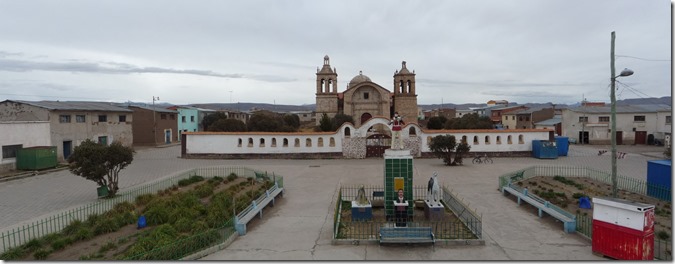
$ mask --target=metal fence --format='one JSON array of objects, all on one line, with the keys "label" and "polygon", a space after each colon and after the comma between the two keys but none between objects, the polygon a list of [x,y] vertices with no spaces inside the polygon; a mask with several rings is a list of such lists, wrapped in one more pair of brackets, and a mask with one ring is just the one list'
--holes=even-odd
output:
[{"label": "metal fence", "polygon": [[[504,174],[499,177],[499,187],[506,186],[509,182],[513,182],[538,176],[545,176],[549,177],[558,176],[568,177],[587,178],[600,182],[612,185],[610,173],[591,168],[579,167],[551,166],[532,166],[525,169]],[[671,201],[671,187],[648,183],[645,181],[621,175],[617,175],[617,188],[623,190],[639,194],[644,195],[667,201]]]},{"label": "metal fence", "polygon": [[[442,187],[443,201],[455,215],[459,218],[461,222],[441,222],[415,221],[409,224],[412,226],[433,227],[434,233],[437,239],[482,239],[482,217],[472,210],[445,187]],[[340,216],[342,208],[342,201],[353,201],[357,197],[360,186],[351,185],[340,187],[336,204],[334,219],[334,239],[378,239],[379,227],[384,226],[392,222],[358,221],[360,222],[342,222]],[[365,185],[364,188],[366,197],[371,201],[381,199],[384,197],[373,197],[373,192],[383,192],[385,187],[374,185]],[[424,200],[427,196],[427,188],[422,186],[413,186],[413,200]]]},{"label": "metal fence", "polygon": [[[671,241],[654,238],[654,259],[663,260],[672,260],[672,243]],[[592,218],[586,215],[577,214],[576,231],[584,237],[588,239],[592,239]]]},{"label": "metal fence", "polygon": [[20,246],[32,239],[39,238],[54,233],[59,232],[73,221],[77,220],[84,221],[91,215],[96,214],[102,214],[111,209],[117,204],[127,201],[133,203],[137,196],[154,193],[168,188],[178,183],[178,181],[197,175],[204,177],[213,177],[218,176],[225,177],[232,173],[236,174],[243,177],[255,177],[256,173],[267,175],[278,180],[279,187],[283,187],[283,178],[275,175],[270,176],[265,172],[256,171],[252,169],[239,166],[234,167],[216,166],[191,169],[166,178],[154,181],[138,187],[131,188],[130,190],[118,193],[115,197],[108,199],[102,199],[96,202],[63,212],[59,212],[28,224],[23,225],[4,231],[0,234],[0,254],[11,248]]}]

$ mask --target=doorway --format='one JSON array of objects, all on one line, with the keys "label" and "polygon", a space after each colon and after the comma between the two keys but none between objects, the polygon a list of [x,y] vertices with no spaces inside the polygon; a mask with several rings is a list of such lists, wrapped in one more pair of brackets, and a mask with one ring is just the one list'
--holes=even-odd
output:
[{"label": "doorway", "polygon": [[68,159],[72,152],[72,141],[63,141],[63,153],[64,159]]},{"label": "doorway", "polygon": [[647,132],[645,131],[636,131],[635,134],[635,144],[646,144],[647,134]]},{"label": "doorway", "polygon": [[374,134],[367,137],[366,142],[366,157],[383,157],[385,150],[391,148],[391,136],[385,134],[381,134],[377,133],[379,134]]},{"label": "doorway", "polygon": [[171,131],[172,130],[169,129],[165,130],[165,142],[166,144],[170,144],[171,142]]},{"label": "doorway", "polygon": [[589,132],[587,131],[580,131],[579,134],[579,140],[580,144],[589,144]]},{"label": "doorway", "polygon": [[616,131],[616,144],[619,145],[623,145],[623,138],[622,131]]},{"label": "doorway", "polygon": [[372,118],[372,115],[369,113],[365,113],[361,115],[360,121],[360,125],[362,125],[370,119]]}]

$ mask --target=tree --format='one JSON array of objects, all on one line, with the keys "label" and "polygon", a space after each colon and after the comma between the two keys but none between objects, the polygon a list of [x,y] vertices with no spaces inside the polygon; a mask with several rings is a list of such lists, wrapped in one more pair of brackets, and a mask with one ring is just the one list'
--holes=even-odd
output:
[{"label": "tree", "polygon": [[133,148],[122,145],[119,141],[114,142],[108,146],[97,143],[88,139],[75,148],[68,161],[70,163],[69,168],[71,172],[86,179],[94,181],[100,186],[107,186],[109,191],[109,197],[113,196],[117,193],[118,189],[119,172],[127,166],[133,161]]},{"label": "tree", "polygon": [[285,125],[290,127],[294,129],[292,130],[297,130],[300,126],[300,120],[298,115],[296,114],[284,114],[283,117],[283,121]]},{"label": "tree", "polygon": [[353,118],[352,116],[340,113],[337,113],[332,119],[333,127],[332,131],[334,131],[338,129],[343,123],[347,122],[354,123]]},{"label": "tree", "polygon": [[455,118],[451,119],[444,123],[444,128],[447,129],[493,129],[494,125],[492,121],[489,117],[484,116],[480,118],[477,113],[473,113],[464,115],[460,118]]},{"label": "tree", "polygon": [[250,131],[276,132],[279,132],[284,122],[273,113],[264,111],[258,111],[251,116],[247,123],[248,129]]},{"label": "tree", "polygon": [[210,131],[209,128],[209,126],[215,122],[221,119],[227,119],[227,115],[225,113],[221,112],[214,112],[216,113],[209,114],[204,117],[201,123],[204,130],[205,131]]},{"label": "tree", "polygon": [[443,129],[443,126],[444,124],[447,120],[447,118],[443,116],[435,116],[437,117],[433,117],[429,118],[429,120],[427,124],[427,128],[430,129],[438,130],[439,129]]},{"label": "tree", "polygon": [[219,119],[210,125],[208,131],[217,132],[243,132],[247,131],[247,125],[243,122],[239,120],[233,119]]},{"label": "tree", "polygon": [[454,136],[450,135],[440,135],[433,138],[429,145],[429,147],[436,157],[443,159],[444,163],[449,166],[460,165],[462,164],[462,159],[463,155],[469,152],[470,147],[467,143],[463,142],[457,144]]},{"label": "tree", "polygon": [[334,131],[333,128],[333,124],[331,118],[330,119],[326,113],[324,113],[321,118],[319,127],[321,131]]}]

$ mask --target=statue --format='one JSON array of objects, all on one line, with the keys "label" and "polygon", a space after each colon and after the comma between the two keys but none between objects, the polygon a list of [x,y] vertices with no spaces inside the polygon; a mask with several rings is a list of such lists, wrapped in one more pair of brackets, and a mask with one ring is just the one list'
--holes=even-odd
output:
[{"label": "statue", "polygon": [[365,186],[361,185],[358,191],[358,193],[355,199],[356,204],[362,206],[368,205],[370,204],[366,196],[364,187]]},{"label": "statue", "polygon": [[405,124],[402,119],[399,115],[398,112],[395,112],[394,116],[390,122],[389,121],[389,125],[392,125],[392,144],[391,148],[394,149],[404,149],[403,142],[403,138],[402,140],[401,135],[402,125],[404,125]]},{"label": "statue", "polygon": [[439,204],[440,204],[440,198],[441,200],[440,193],[440,189],[437,177],[437,172],[435,171],[434,170],[433,175],[428,182],[427,197],[426,201],[430,203],[433,198],[433,201]]}]

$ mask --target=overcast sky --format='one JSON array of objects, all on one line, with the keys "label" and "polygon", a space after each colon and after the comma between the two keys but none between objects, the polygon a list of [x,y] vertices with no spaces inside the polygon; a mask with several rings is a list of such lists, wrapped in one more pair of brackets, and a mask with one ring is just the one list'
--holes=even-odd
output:
[{"label": "overcast sky", "polygon": [[56,1],[0,0],[0,99],[126,101],[151,102],[154,95],[164,102],[177,104],[247,102],[286,104],[315,104],[315,70],[323,64],[323,55],[329,55],[331,66],[337,68],[339,93],[344,91],[348,82],[360,71],[391,92],[394,72],[406,60],[408,69],[416,71],[418,104],[463,103],[484,103],[494,98],[521,103],[577,103],[584,97],[592,101],[609,101],[611,32],[616,31],[616,70],[631,68],[636,74],[619,79],[617,94],[618,99],[671,96],[671,2],[664,0],[441,0],[367,0],[256,0],[236,1],[62,0]]}]

